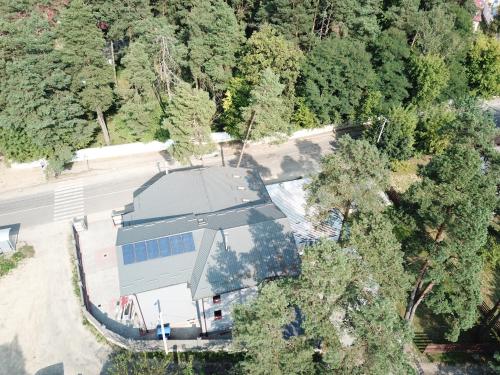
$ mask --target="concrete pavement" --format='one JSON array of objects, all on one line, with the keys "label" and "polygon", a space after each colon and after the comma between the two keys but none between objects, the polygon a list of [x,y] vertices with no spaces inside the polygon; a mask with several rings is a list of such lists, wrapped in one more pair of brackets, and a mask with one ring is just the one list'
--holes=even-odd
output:
[{"label": "concrete pavement", "polygon": [[[55,221],[68,220],[77,215],[95,213],[119,208],[132,201],[134,191],[141,187],[148,186],[152,178],[162,170],[176,168],[180,166],[163,154],[155,153],[148,155],[135,156],[127,159],[96,161],[87,169],[86,165],[75,166],[60,179],[40,185],[2,192],[0,200],[0,225],[21,224],[21,228]],[[291,179],[312,173],[318,169],[320,157],[325,154],[332,151],[333,134],[329,133],[295,140],[277,145],[260,144],[247,147],[241,166],[254,168],[259,172],[264,180]],[[216,155],[200,160],[196,164],[209,166],[216,165],[236,165],[239,150],[233,145],[225,145]]]}]

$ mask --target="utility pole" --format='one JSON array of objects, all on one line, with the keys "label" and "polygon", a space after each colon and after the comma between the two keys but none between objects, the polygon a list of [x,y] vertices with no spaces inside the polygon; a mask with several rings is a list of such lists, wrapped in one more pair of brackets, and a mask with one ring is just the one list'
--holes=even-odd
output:
[{"label": "utility pole", "polygon": [[254,111],[252,111],[247,130],[244,142],[243,143],[242,148],[237,165],[236,167],[239,168],[241,163],[244,152],[251,130],[254,120],[256,112]]},{"label": "utility pole", "polygon": [[156,303],[154,304],[158,306],[159,320],[161,328],[162,338],[163,341],[165,354],[168,355],[168,347],[165,332],[162,315],[160,304],[159,298]]}]

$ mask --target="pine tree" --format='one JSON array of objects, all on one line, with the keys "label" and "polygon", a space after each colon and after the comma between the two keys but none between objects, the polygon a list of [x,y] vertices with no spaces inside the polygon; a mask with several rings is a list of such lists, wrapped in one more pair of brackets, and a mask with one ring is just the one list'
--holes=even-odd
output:
[{"label": "pine tree", "polygon": [[345,239],[346,227],[351,209],[354,205],[359,211],[374,211],[383,209],[381,194],[387,186],[388,180],[387,159],[378,151],[376,147],[364,140],[353,140],[348,135],[340,139],[339,148],[335,153],[325,156],[321,162],[321,172],[315,176],[307,188],[309,209],[315,220],[323,221],[329,217],[332,210],[337,209],[343,213],[343,223],[341,231],[341,239]]},{"label": "pine tree", "polygon": [[60,52],[63,60],[67,65],[67,72],[73,76],[72,91],[78,95],[83,106],[88,110],[95,112],[106,144],[110,143],[109,135],[103,113],[110,108],[113,102],[113,92],[112,88],[113,78],[112,66],[106,61],[103,50],[105,45],[104,35],[97,26],[90,7],[84,4],[82,0],[75,0],[70,3],[68,7],[61,12],[60,21],[57,32]]},{"label": "pine tree", "polygon": [[313,357],[314,353],[312,346],[306,344],[303,337],[293,336],[286,338],[284,333],[286,325],[290,325],[295,319],[295,310],[291,306],[283,289],[275,282],[269,282],[260,288],[258,297],[250,304],[236,305],[233,312],[234,323],[233,336],[233,344],[236,350],[244,350],[244,360],[239,365],[242,373],[249,374],[309,374],[314,373]]},{"label": "pine tree", "polygon": [[186,18],[186,27],[185,31],[188,49],[188,62],[192,77],[197,87],[209,90],[212,94],[222,91],[231,77],[233,68],[236,64],[236,55],[243,41],[243,32],[231,8],[223,0],[213,0],[211,1],[197,2],[190,11]]},{"label": "pine tree", "polygon": [[460,331],[472,327],[477,317],[476,307],[480,302],[480,273],[482,265],[480,250],[486,240],[487,227],[496,204],[496,182],[491,169],[484,169],[478,152],[464,145],[454,145],[441,155],[435,157],[421,172],[422,181],[415,184],[407,192],[406,199],[409,203],[408,211],[415,219],[419,229],[415,234],[416,240],[407,240],[405,248],[406,256],[416,268],[411,268],[415,276],[415,280],[407,306],[405,318],[411,322],[419,305],[423,301],[437,314],[444,314],[451,327],[448,338],[455,341]]},{"label": "pine tree", "polygon": [[275,136],[279,138],[291,132],[290,113],[288,106],[285,103],[285,99],[282,94],[285,86],[279,83],[279,78],[269,67],[262,72],[260,82],[251,90],[249,100],[248,106],[242,109],[242,118],[247,120],[239,125],[239,133],[242,138],[247,131],[248,122],[253,118],[253,122],[249,134],[250,139],[255,140]]},{"label": "pine tree", "polygon": [[166,110],[166,116],[163,121],[163,125],[169,133],[171,139],[174,143],[172,147],[172,153],[174,157],[181,162],[189,162],[190,156],[201,156],[207,153],[213,149],[210,124],[215,112],[215,105],[209,98],[208,93],[202,90],[192,88],[186,83],[182,83],[177,86],[175,95],[170,103],[168,103]]}]

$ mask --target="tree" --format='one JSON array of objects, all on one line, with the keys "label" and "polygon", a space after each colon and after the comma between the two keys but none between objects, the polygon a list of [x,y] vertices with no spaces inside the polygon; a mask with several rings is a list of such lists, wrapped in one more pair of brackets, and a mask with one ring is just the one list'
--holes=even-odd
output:
[{"label": "tree", "polygon": [[469,84],[475,95],[486,98],[500,94],[500,45],[499,41],[492,37],[488,37],[484,35],[478,35],[467,57],[466,65]]},{"label": "tree", "polygon": [[304,99],[299,97],[300,98],[296,98],[296,103],[294,112],[293,112],[291,120],[294,125],[300,128],[314,128],[319,126],[318,120],[314,114],[307,106]]},{"label": "tree", "polygon": [[221,121],[224,127],[224,130],[234,136],[241,137],[241,135],[239,127],[245,120],[242,113],[243,109],[249,105],[249,101],[251,88],[250,84],[241,77],[237,76],[230,79],[222,104],[223,110]]},{"label": "tree", "polygon": [[338,122],[342,120],[353,120],[361,106],[363,97],[374,88],[375,76],[371,67],[370,56],[366,51],[363,43],[347,38],[328,37],[315,46],[309,55],[303,69],[303,79],[300,92],[305,99],[308,106],[316,115],[322,123]]},{"label": "tree", "polygon": [[280,77],[280,81],[284,86],[284,92],[287,98],[293,98],[295,91],[295,84],[297,80],[303,55],[294,42],[287,40],[282,36],[272,27],[268,25],[264,25],[248,39],[243,51],[243,56],[238,67],[243,77],[252,85],[258,84],[261,78],[262,72],[269,68]]},{"label": "tree", "polygon": [[[271,136],[276,136],[279,138],[291,132],[290,113],[289,109],[282,94],[285,86],[279,83],[279,78],[269,67],[262,72],[260,82],[251,90],[249,100],[248,106],[242,109],[242,119],[249,119],[253,117],[252,127],[248,138],[256,140]],[[242,138],[248,129],[247,121],[240,123],[239,129],[239,133]]]},{"label": "tree", "polygon": [[376,147],[364,140],[354,140],[347,136],[341,138],[339,142],[339,148],[335,153],[325,156],[321,162],[321,172],[315,176],[307,187],[307,200],[310,211],[319,221],[327,219],[333,209],[339,209],[343,214],[343,222],[340,236],[341,240],[345,238],[346,230],[346,224],[349,219],[350,210],[354,206],[361,211],[381,210],[383,206],[381,195],[388,183],[387,159],[378,151]]},{"label": "tree", "polygon": [[446,105],[436,105],[427,108],[425,114],[424,112],[419,120],[416,133],[418,149],[427,154],[441,154],[450,143],[450,135],[446,134],[449,128],[456,118],[456,115],[454,109]]},{"label": "tree", "polygon": [[418,119],[417,113],[412,106],[406,107],[399,106],[391,108],[387,116],[382,118],[367,128],[365,135],[372,143],[377,145],[377,147],[385,152],[391,160],[405,160],[411,157],[414,151],[415,131],[417,125]]},{"label": "tree", "polygon": [[401,245],[395,235],[393,225],[390,220],[384,213],[376,212],[364,212],[359,214],[354,218],[349,238],[349,244],[363,260],[363,265],[372,279],[378,284],[379,288],[377,294],[392,301],[396,304],[403,301],[409,286],[409,280],[403,267],[403,253],[401,249]]},{"label": "tree", "polygon": [[103,35],[97,26],[90,7],[84,4],[82,0],[76,0],[71,2],[67,8],[62,10],[58,27],[58,33],[60,45],[60,50],[63,61],[67,64],[67,70],[72,77],[72,91],[78,95],[83,106],[87,109],[95,112],[104,137],[105,143],[109,145],[110,139],[103,113],[113,104],[113,93],[112,88],[113,76],[111,66],[107,63],[103,53],[105,43]]},{"label": "tree", "polygon": [[236,63],[236,54],[243,40],[243,33],[231,8],[222,0],[195,2],[186,18],[186,27],[185,31],[188,49],[188,64],[193,78],[197,87],[207,89],[212,93],[219,92],[225,89],[227,82],[232,77],[232,70]]},{"label": "tree", "polygon": [[406,37],[404,32],[395,28],[389,28],[381,33],[374,43],[373,59],[374,67],[378,80],[379,91],[384,95],[384,107],[388,109],[394,106],[400,105],[409,95],[408,91],[411,86],[406,75],[406,67],[410,54],[410,50],[407,44]]},{"label": "tree", "polygon": [[314,373],[314,366],[313,359],[314,351],[312,347],[306,343],[303,337],[297,336],[285,337],[286,326],[292,324],[296,318],[296,311],[290,304],[284,291],[277,282],[271,282],[263,285],[259,290],[258,296],[251,304],[235,305],[233,312],[234,323],[233,334],[233,343],[235,350],[244,351],[244,358],[239,365],[243,373],[248,374],[309,374]]},{"label": "tree", "polygon": [[292,301],[300,308],[304,335],[318,346],[322,373],[333,373],[408,374],[414,372],[403,348],[410,338],[409,332],[391,300],[383,297],[378,291],[377,281],[372,279],[365,262],[351,249],[343,249],[334,241],[323,241],[305,249],[302,259],[302,270],[298,280],[290,282],[288,288]]},{"label": "tree", "polygon": [[215,112],[215,104],[210,100],[207,92],[199,89],[191,88],[189,84],[182,83],[177,86],[175,95],[172,100],[166,107],[166,116],[163,121],[163,125],[169,133],[170,139],[174,142],[171,149],[174,157],[181,162],[188,162],[191,156],[201,156],[207,153],[213,148],[210,125]]},{"label": "tree", "polygon": [[455,341],[461,330],[469,328],[474,324],[477,316],[476,307],[480,301],[480,272],[482,265],[480,250],[486,239],[487,227],[496,203],[496,187],[494,175],[490,170],[484,169],[478,152],[464,145],[454,145],[446,150],[442,155],[436,156],[430,162],[420,173],[422,180],[414,185],[407,191],[405,199],[409,202],[408,213],[414,217],[419,229],[415,235],[418,239],[406,242],[405,250],[408,261],[415,276],[414,282],[407,306],[405,318],[411,322],[420,303],[425,300],[427,305],[436,313],[445,315],[451,327],[448,338]]},{"label": "tree", "polygon": [[289,39],[294,39],[300,43],[305,48],[309,47],[313,41],[315,25],[315,19],[318,11],[319,1],[311,0],[264,0],[260,6],[258,12],[257,17],[261,23],[266,22],[270,23],[279,33],[285,36]]},{"label": "tree", "polygon": [[[1,16],[0,29],[0,104],[0,152],[10,159],[21,161],[26,161],[44,157],[54,160],[59,153],[70,160],[72,152],[79,147],[85,147],[91,142],[95,127],[86,120],[84,111],[77,98],[70,90],[71,77],[66,72],[58,50],[54,50],[55,34],[47,17],[37,8],[22,9],[23,5],[18,3],[13,15],[7,12]],[[23,17],[16,17],[17,11],[25,12]]]},{"label": "tree", "polygon": [[141,96],[152,96],[152,88],[156,77],[152,68],[152,64],[147,53],[144,45],[140,42],[134,42],[130,44],[128,52],[121,61],[124,67],[121,77],[126,81],[126,88],[121,90],[124,97]]},{"label": "tree", "polygon": [[433,103],[433,102],[440,94],[447,84],[449,79],[449,72],[443,58],[438,55],[433,55],[420,55],[412,57],[411,74],[413,82],[413,102],[421,106],[426,106]]}]

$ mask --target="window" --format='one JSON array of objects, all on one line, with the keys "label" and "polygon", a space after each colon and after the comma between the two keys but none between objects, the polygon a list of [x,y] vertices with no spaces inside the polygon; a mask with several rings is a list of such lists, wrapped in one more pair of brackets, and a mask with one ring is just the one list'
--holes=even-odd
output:
[{"label": "window", "polygon": [[222,318],[222,311],[220,310],[215,310],[214,313],[214,320],[221,320]]},{"label": "window", "polygon": [[213,303],[216,304],[220,303],[221,301],[221,297],[220,295],[217,295],[213,296]]}]

